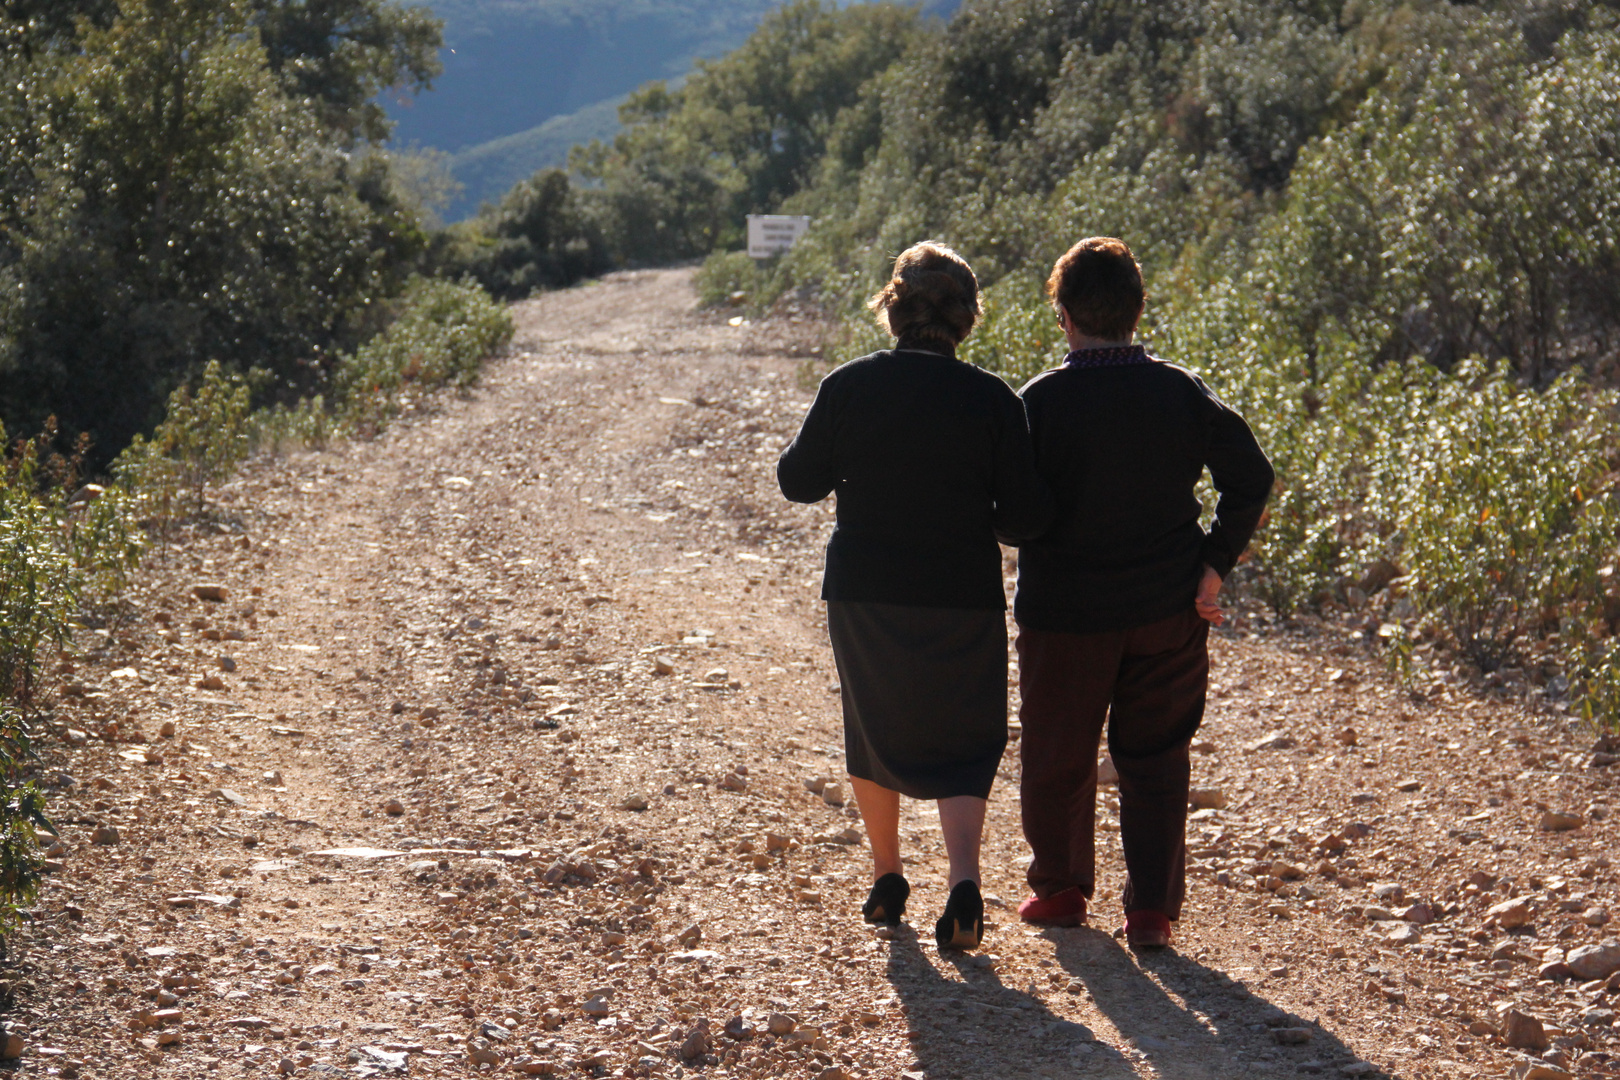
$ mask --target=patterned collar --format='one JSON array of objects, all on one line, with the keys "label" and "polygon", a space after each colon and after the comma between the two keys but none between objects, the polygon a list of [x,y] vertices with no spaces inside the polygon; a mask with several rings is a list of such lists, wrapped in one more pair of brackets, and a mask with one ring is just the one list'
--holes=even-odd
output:
[{"label": "patterned collar", "polygon": [[1155,358],[1149,355],[1141,345],[1097,347],[1077,350],[1068,354],[1064,362],[1065,366],[1079,368],[1089,368],[1122,366],[1157,362]]}]

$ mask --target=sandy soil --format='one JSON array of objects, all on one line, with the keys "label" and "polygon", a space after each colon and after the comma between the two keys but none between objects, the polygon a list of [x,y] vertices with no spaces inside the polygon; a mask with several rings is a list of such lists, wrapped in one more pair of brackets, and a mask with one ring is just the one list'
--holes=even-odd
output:
[{"label": "sandy soil", "polygon": [[[909,927],[878,933],[859,922],[870,867],[853,807],[842,806],[838,696],[816,591],[830,507],[793,507],[775,493],[773,463],[807,406],[803,325],[729,326],[728,312],[696,311],[688,271],[634,272],[518,305],[519,336],[473,392],[434,399],[376,440],[254,463],[220,494],[218,521],[174,540],[141,576],[128,621],[89,635],[66,661],[41,758],[62,840],[33,918],[7,939],[3,1017],[21,1075],[109,1077],[464,1075],[954,1078],[1391,1076],[1421,1078],[1620,1075],[1619,977],[1581,979],[1560,963],[1589,967],[1617,895],[1614,768],[1595,768],[1580,726],[1457,681],[1416,699],[1388,678],[1355,623],[1276,626],[1249,612],[1217,636],[1211,710],[1197,746],[1190,896],[1174,952],[1133,955],[1114,937],[1121,864],[1107,839],[1093,927],[1045,931],[1017,922],[1027,850],[1018,831],[1016,743],[992,802],[985,861],[991,925],[981,954],[939,956],[929,932],[944,898],[942,845],[932,806],[907,803],[903,831],[914,889]],[[199,599],[197,584],[224,586],[224,600]]]}]

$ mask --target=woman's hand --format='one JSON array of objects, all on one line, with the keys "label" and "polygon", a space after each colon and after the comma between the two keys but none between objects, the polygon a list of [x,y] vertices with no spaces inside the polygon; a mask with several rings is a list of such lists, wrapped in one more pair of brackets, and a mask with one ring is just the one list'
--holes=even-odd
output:
[{"label": "woman's hand", "polygon": [[1219,595],[1223,582],[1222,577],[1212,568],[1206,565],[1203,577],[1198,587],[1195,604],[1198,615],[1214,626],[1221,626],[1224,621],[1224,615],[1219,603]]}]

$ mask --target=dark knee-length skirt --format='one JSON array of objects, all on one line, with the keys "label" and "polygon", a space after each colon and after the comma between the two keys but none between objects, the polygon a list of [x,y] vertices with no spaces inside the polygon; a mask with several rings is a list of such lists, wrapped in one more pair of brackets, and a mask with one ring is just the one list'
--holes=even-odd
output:
[{"label": "dark knee-length skirt", "polygon": [[1007,643],[1004,613],[993,610],[943,609],[881,603],[834,601],[828,603],[829,632],[841,683],[848,774],[919,799],[989,795],[1007,740]]}]

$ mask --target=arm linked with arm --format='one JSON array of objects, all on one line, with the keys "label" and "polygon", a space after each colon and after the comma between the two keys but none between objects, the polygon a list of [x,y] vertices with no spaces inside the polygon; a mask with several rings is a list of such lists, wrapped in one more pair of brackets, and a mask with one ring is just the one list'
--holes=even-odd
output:
[{"label": "arm linked with arm", "polygon": [[824,379],[798,433],[779,458],[777,473],[780,490],[789,501],[804,503],[816,503],[827,497],[834,489],[838,480],[834,451],[834,419],[828,380]]},{"label": "arm linked with arm", "polygon": [[1273,469],[1244,418],[1211,395],[1210,399],[1214,407],[1206,463],[1219,496],[1214,521],[1203,545],[1204,562],[1223,578],[1229,574],[1247,546],[1260,520],[1275,478]]},{"label": "arm linked with arm", "polygon": [[1036,469],[1033,442],[1024,402],[1009,391],[1002,418],[996,453],[993,496],[994,502],[993,527],[999,541],[1012,547],[1035,538],[1050,528],[1055,512],[1055,501],[1049,487]]}]

